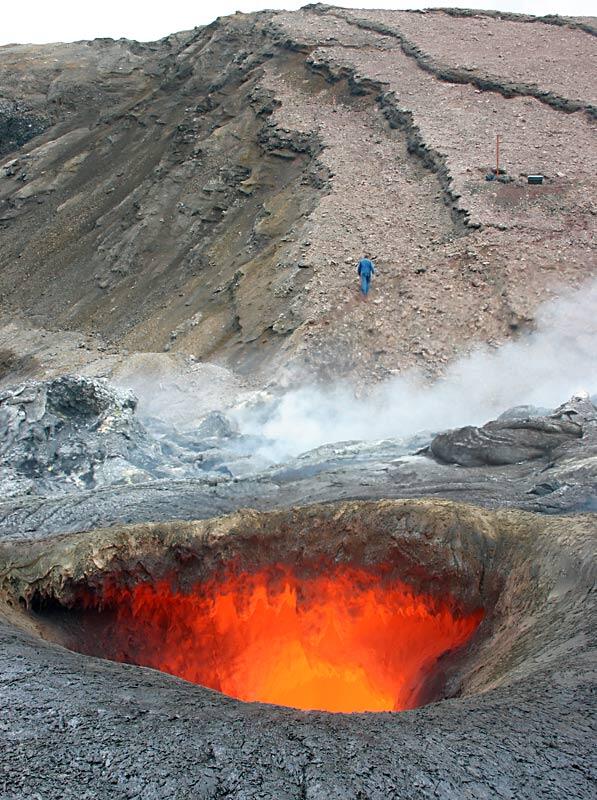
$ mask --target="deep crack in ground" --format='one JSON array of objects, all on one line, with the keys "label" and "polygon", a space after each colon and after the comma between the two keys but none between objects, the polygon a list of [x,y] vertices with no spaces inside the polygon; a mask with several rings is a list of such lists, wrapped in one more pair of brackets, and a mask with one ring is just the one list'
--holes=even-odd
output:
[{"label": "deep crack in ground", "polygon": [[[433,796],[467,798],[486,796],[590,796],[590,708],[588,704],[592,601],[587,596],[595,580],[592,558],[593,519],[588,516],[549,518],[518,512],[491,512],[442,501],[380,501],[316,506],[262,514],[247,511],[202,522],[127,526],[30,542],[5,542],[0,549],[4,610],[13,626],[3,628],[3,670],[8,709],[19,708],[20,728],[39,732],[11,745],[11,782],[18,778],[19,792],[6,797],[28,796],[41,770],[49,797],[66,774],[76,781],[80,797],[177,796],[237,796],[316,797],[321,785],[335,797]],[[454,697],[404,713],[343,715],[294,711],[240,701],[156,672],[71,653],[51,643],[95,642],[95,652],[102,649],[102,624],[93,631],[78,604],[83,596],[101,598],[107,584],[134,592],[136,586],[155,587],[163,581],[184,595],[196,584],[234,564],[235,574],[259,573],[266,564],[282,563],[304,579],[319,574],[313,567],[332,558],[336,569],[386,570],[411,590],[451,602],[461,616],[483,608],[484,618],[470,642],[435,661],[418,702]],[[35,701],[42,684],[44,693],[60,697],[60,713]],[[126,736],[126,762],[118,759],[115,742]],[[177,761],[165,755],[176,740]],[[162,620],[162,632],[171,631],[171,620]]]}]

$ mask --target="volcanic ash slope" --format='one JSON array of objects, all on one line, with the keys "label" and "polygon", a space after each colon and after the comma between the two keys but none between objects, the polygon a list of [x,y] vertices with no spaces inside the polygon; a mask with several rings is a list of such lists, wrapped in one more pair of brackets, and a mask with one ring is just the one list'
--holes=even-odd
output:
[{"label": "volcanic ash slope", "polygon": [[[315,5],[296,12],[240,14],[150,44],[107,40],[41,46],[13,45],[0,48],[0,290],[3,314],[13,321],[93,334],[127,350],[186,352],[264,378],[282,369],[356,380],[418,365],[436,374],[458,353],[483,340],[495,344],[533,325],[536,306],[563,286],[576,286],[593,271],[591,240],[595,211],[594,84],[590,79],[596,44],[590,21],[437,10],[430,12],[353,11]],[[368,251],[380,269],[368,303],[359,301],[354,263]],[[504,182],[484,180],[494,163],[495,134],[500,134]],[[527,174],[545,174],[543,186],[529,186]]]}]

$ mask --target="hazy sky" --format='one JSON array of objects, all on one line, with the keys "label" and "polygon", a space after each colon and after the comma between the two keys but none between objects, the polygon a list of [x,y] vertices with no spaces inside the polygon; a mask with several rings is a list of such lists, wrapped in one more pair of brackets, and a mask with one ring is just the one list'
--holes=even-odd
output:
[{"label": "hazy sky", "polygon": [[[170,33],[209,23],[218,16],[230,14],[239,11],[247,12],[268,8],[297,9],[308,1],[278,0],[173,0],[160,0],[156,2],[144,0],[97,0],[91,3],[80,0],[29,0],[22,4],[4,0],[0,16],[0,45],[13,42],[32,42],[69,41],[99,37],[126,37],[144,41],[157,39]],[[588,15],[595,12],[595,0],[467,0],[452,4],[461,7],[490,8],[534,14],[558,13],[566,15]],[[433,2],[374,0],[346,0],[338,5],[356,8],[428,8]],[[450,5],[449,0],[445,0],[435,5]]]}]

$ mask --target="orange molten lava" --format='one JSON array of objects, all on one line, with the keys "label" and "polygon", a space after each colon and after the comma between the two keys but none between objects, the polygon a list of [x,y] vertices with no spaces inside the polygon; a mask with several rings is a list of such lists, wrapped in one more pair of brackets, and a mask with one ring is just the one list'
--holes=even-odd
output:
[{"label": "orange molten lava", "polygon": [[153,667],[246,701],[261,701],[299,708],[340,712],[401,710],[416,707],[422,680],[442,654],[467,642],[483,616],[482,610],[465,616],[455,614],[451,605],[412,592],[408,587],[362,569],[337,567],[330,574],[298,579],[288,568],[279,568],[201,583],[189,594],[175,593],[167,582],[126,587],[105,587],[103,604],[116,609],[115,622],[108,635],[115,659]]}]

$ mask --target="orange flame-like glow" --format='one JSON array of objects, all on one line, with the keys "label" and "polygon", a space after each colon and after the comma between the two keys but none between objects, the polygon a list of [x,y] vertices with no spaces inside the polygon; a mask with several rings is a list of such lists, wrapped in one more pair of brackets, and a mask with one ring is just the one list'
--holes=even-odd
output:
[{"label": "orange flame-like glow", "polygon": [[414,593],[406,586],[359,568],[337,567],[327,573],[300,579],[286,567],[198,583],[191,594],[174,591],[168,582],[139,584],[130,589],[113,585],[104,587],[103,604],[116,610],[114,625],[108,633],[114,658],[159,669],[246,701],[261,701],[299,708],[341,712],[401,710],[416,707],[421,683],[441,655],[467,642],[484,615],[481,610],[465,615],[455,613],[452,604]]}]

